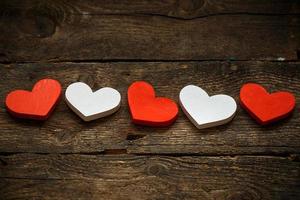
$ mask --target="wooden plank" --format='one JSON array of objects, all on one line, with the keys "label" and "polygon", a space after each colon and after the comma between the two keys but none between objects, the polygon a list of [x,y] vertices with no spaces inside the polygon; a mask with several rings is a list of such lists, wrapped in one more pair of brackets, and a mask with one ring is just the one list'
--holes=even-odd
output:
[{"label": "wooden plank", "polygon": [[[296,60],[300,44],[300,35],[299,4],[291,1],[284,3],[278,1],[274,3],[268,2],[257,4],[246,1],[245,3],[210,1],[204,3],[204,8],[198,11],[194,7],[202,3],[175,3],[171,1],[174,5],[170,8],[168,3],[148,3],[144,1],[140,4],[136,2],[125,6],[126,2],[122,4],[108,4],[107,10],[105,4],[101,4],[95,1],[91,1],[83,7],[83,1],[77,1],[74,5],[69,3],[58,3],[61,1],[44,1],[38,4],[3,1],[1,8],[2,16],[0,20],[0,62],[49,61],[100,60],[121,60],[125,59],[142,60],[214,60],[218,59],[225,60],[229,59],[234,60]],[[256,15],[255,12],[261,13],[264,8],[270,8],[270,14],[276,13],[282,15]],[[193,18],[189,20],[182,20],[179,16],[190,16],[190,12],[192,17],[204,14],[209,17]],[[180,9],[174,13],[174,17],[166,17],[164,13],[173,13],[167,8],[174,9]],[[224,14],[218,15],[219,10],[226,12],[235,12],[235,14]],[[186,13],[179,10],[186,9]],[[128,10],[132,10],[127,15]]]},{"label": "wooden plank", "polygon": [[[133,81],[144,80],[153,84],[158,96],[167,96],[178,102],[178,95],[181,88],[188,84],[194,84],[203,88],[211,95],[222,93],[232,96],[238,101],[239,90],[242,84],[250,81],[260,83],[271,91],[286,90],[294,93],[298,103],[300,96],[300,73],[299,62],[159,62],[143,63],[139,62],[118,62],[114,63],[37,63],[0,65],[0,99],[1,103],[0,122],[0,152],[77,153],[95,153],[110,149],[120,149],[129,153],[170,154],[204,154],[208,155],[225,154],[231,155],[236,154],[277,154],[300,153],[300,139],[299,112],[294,112],[292,116],[274,125],[262,127],[255,123],[244,110],[239,107],[235,119],[227,125],[198,131],[180,110],[179,117],[175,124],[167,128],[154,128],[138,126],[131,123],[126,96],[127,88]],[[72,113],[62,101],[50,119],[44,123],[37,123],[21,120],[12,119],[5,111],[4,104],[5,94],[14,89],[30,89],[35,81],[45,77],[55,78],[61,82],[64,90],[70,83],[80,80],[85,82],[95,89],[105,86],[109,86],[118,89],[123,97],[120,111],[109,117],[88,123],[82,122],[79,117]]]},{"label": "wooden plank", "polygon": [[200,157],[136,156],[125,155],[107,156],[85,155],[53,155],[19,154],[8,156],[1,156],[0,172],[0,191],[2,199],[129,199],[210,199],[227,200],[232,199],[275,200],[288,199],[295,200],[300,198],[299,177],[300,168],[298,156],[289,157],[255,156],[215,157]]},{"label": "wooden plank", "polygon": [[246,0],[242,1],[238,0],[181,0],[177,1],[173,0],[167,0],[163,1],[159,0],[125,0],[117,2],[106,0],[75,0],[53,1],[45,1],[37,2],[34,0],[15,1],[9,0],[2,0],[0,4],[3,12],[9,10],[28,9],[26,10],[35,9],[38,7],[45,9],[51,9],[57,12],[62,12],[68,15],[89,15],[122,14],[131,15],[135,14],[154,15],[158,15],[185,19],[189,19],[211,15],[244,13],[245,14],[271,14],[275,15],[286,14],[300,14],[300,5],[297,1],[291,0],[267,0],[263,1],[257,0]]},{"label": "wooden plank", "polygon": [[126,144],[126,134],[118,129],[120,115],[124,115],[125,109],[122,109],[111,116],[90,122],[84,122],[68,108],[64,101],[64,97],[62,97],[52,116],[46,122],[38,122],[34,121],[17,119],[13,118],[6,112],[4,102],[6,94],[10,91],[16,89],[25,89],[30,90],[37,80],[47,77],[51,77],[60,81],[63,87],[63,95],[67,86],[72,82],[83,81],[93,86],[103,83],[115,87],[119,87],[114,77],[110,77],[114,79],[114,83],[110,83],[105,74],[112,71],[105,67],[96,71],[101,74],[99,77],[89,76],[93,69],[88,67],[86,72],[87,76],[84,76],[84,71],[79,68],[68,67],[63,65],[51,65],[43,64],[34,65],[28,64],[22,69],[17,67],[23,65],[5,66],[2,65],[0,70],[1,78],[1,91],[0,136],[1,143],[0,152],[29,152],[52,153],[58,152],[62,153],[75,152],[101,152],[107,149],[123,149]]}]

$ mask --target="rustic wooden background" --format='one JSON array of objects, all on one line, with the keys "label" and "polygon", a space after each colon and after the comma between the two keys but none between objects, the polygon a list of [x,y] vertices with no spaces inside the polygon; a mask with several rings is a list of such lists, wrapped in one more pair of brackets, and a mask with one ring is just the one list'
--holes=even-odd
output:
[{"label": "rustic wooden background", "polygon": [[[271,90],[286,90],[294,93],[299,104],[300,98],[300,0],[125,0],[121,1],[101,0],[0,0],[0,180],[0,199],[152,199],[256,200],[300,200],[300,134],[299,105],[291,117],[271,126],[263,127],[258,125],[239,107],[235,119],[227,125],[203,130],[196,129],[181,111],[175,124],[168,128],[147,128],[131,124],[127,106],[126,91],[132,81],[145,80],[153,84],[158,95],[170,97],[178,101],[179,90],[189,83],[201,86],[211,94],[226,93],[238,100],[239,90],[242,84],[249,81],[262,84]],[[94,89],[105,86],[114,87],[120,91],[123,97],[121,110],[112,116],[87,123],[83,122],[61,101],[50,119],[45,122],[37,122],[12,118],[6,112],[4,101],[7,92],[16,89],[30,89],[36,81],[46,76],[60,80],[64,89],[71,83],[79,80],[89,83]]]}]

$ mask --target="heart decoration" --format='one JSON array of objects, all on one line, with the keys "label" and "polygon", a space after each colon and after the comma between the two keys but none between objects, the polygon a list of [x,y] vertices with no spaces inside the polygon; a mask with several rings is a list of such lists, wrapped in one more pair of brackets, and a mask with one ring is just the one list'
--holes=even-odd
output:
[{"label": "heart decoration", "polygon": [[176,103],[170,99],[162,97],[156,97],[155,92],[153,88],[149,83],[142,81],[137,81],[130,85],[128,89],[128,102],[132,118],[133,123],[138,124],[150,126],[167,126],[171,124],[176,120],[178,112],[178,108]]},{"label": "heart decoration", "polygon": [[184,112],[196,127],[199,129],[201,129],[221,125],[227,123],[232,120],[235,114],[237,109],[237,105],[234,99],[230,96],[221,94],[212,96],[211,97],[201,88],[197,86],[193,85],[188,85],[183,88],[180,92],[179,96],[180,104]]},{"label": "heart decoration", "polygon": [[240,101],[243,108],[260,124],[265,125],[274,122],[287,116],[292,112],[295,106],[295,98],[293,94],[286,92],[281,91],[269,94],[264,87],[258,84],[252,83],[248,83],[243,85],[240,91]]},{"label": "heart decoration", "polygon": [[33,119],[40,120],[46,120],[49,116],[57,103],[61,93],[61,86],[59,82],[55,80],[51,79],[42,79],[35,84],[32,91],[18,90],[13,91],[8,94],[5,101],[7,109],[9,113],[16,117]]},{"label": "heart decoration", "polygon": [[121,101],[121,96],[119,92],[113,88],[107,87],[102,88],[94,92],[92,90],[88,85],[82,82],[77,82],[68,86],[65,93],[65,99],[68,106],[80,117],[85,121],[89,121],[93,120],[110,115],[117,111],[120,107]]}]

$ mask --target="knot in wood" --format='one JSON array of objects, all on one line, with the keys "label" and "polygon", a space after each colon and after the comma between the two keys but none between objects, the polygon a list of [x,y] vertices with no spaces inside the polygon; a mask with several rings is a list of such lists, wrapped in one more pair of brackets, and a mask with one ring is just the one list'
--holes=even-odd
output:
[{"label": "knot in wood", "polygon": [[147,168],[147,174],[157,176],[161,175],[166,173],[168,169],[165,165],[158,163],[151,163]]},{"label": "knot in wood", "polygon": [[19,26],[21,31],[27,34],[29,34],[35,37],[44,38],[52,36],[55,33],[56,29],[56,24],[54,20],[52,20],[52,18],[46,15],[43,15],[39,13],[34,12],[30,10],[23,16],[23,18]]},{"label": "knot in wood", "polygon": [[198,10],[204,5],[205,1],[206,0],[178,0],[178,2],[179,8],[183,11],[188,12],[192,12]]}]

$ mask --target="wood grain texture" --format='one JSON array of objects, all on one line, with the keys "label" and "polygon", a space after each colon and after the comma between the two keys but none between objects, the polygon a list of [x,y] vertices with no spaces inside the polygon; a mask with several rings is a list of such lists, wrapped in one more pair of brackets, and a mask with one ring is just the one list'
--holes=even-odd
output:
[{"label": "wood grain texture", "polygon": [[[95,63],[17,64],[5,65],[0,65],[0,88],[1,109],[0,118],[0,152],[26,152],[49,153],[91,153],[111,149],[126,149],[129,153],[170,154],[230,155],[241,154],[279,154],[300,153],[299,118],[298,106],[292,116],[276,124],[265,127],[260,126],[239,106],[235,117],[232,122],[223,126],[202,130],[197,129],[180,110],[178,120],[169,128],[155,128],[133,125],[131,122],[126,99],[126,94],[128,87],[133,81],[144,80],[152,84],[158,96],[164,96],[178,101],[179,92],[185,85],[194,84],[203,88],[211,95],[223,93],[230,95],[238,101],[240,87],[247,82],[256,82],[266,87],[269,91],[284,90],[294,93],[297,102],[299,102],[300,74],[299,62],[219,62],[153,62],[141,63],[137,62]],[[123,98],[120,110],[112,116],[89,123],[84,123],[61,101],[49,120],[42,124],[38,124],[26,121],[15,120],[6,113],[3,102],[5,96],[10,90],[20,88],[27,89],[31,87],[34,82],[43,77],[51,77],[61,81],[64,90],[70,83],[82,80],[95,89],[106,86],[116,88],[121,94]]]},{"label": "wood grain texture", "polygon": [[[262,1],[246,1],[242,3],[235,1],[223,0],[225,1],[156,1],[152,3],[145,1],[128,3],[128,0],[120,4],[110,3],[106,4],[95,1],[77,1],[73,2],[69,1],[26,1],[22,3],[18,1],[1,1],[0,36],[0,62],[53,61],[88,60],[228,60],[296,60],[300,45],[300,33],[299,4],[294,1],[266,1],[257,3]],[[183,18],[192,18],[187,21]],[[267,14],[261,14],[266,10]]]},{"label": "wood grain texture", "polygon": [[158,156],[135,156],[125,155],[109,156],[75,155],[54,155],[19,154],[7,156],[1,156],[0,171],[0,191],[2,199],[169,199],[232,200],[236,199],[269,200],[300,199],[299,182],[299,176],[300,168],[298,156],[290,157],[254,156],[218,157],[192,157],[186,156],[180,157]]},{"label": "wood grain texture", "polygon": [[[238,100],[240,86],[248,81],[260,83],[270,91],[285,90],[295,93],[297,105],[300,99],[300,3],[296,0],[127,0],[120,1],[99,0],[0,0],[0,68],[0,199],[135,199],[140,200],[144,199],[257,200],[300,200],[299,170],[300,138],[299,104],[291,117],[271,126],[259,127],[239,105],[237,115],[230,124],[198,131],[181,111],[175,124],[167,128],[154,128],[135,125],[131,123],[126,97],[127,88],[133,81],[144,80],[152,83],[158,95],[178,100],[179,91],[188,84],[195,84],[206,90],[210,95],[225,93]],[[61,81],[64,91],[71,82],[83,81],[95,89],[106,86],[118,89],[122,95],[121,109],[111,116],[86,123],[76,116],[62,100],[47,122],[36,122],[12,118],[6,111],[3,100],[9,91],[16,89],[30,89],[37,80],[49,77]]]},{"label": "wood grain texture", "polygon": [[[123,109],[111,116],[93,121],[88,123],[84,122],[69,109],[62,98],[50,118],[46,121],[42,123],[38,123],[33,121],[15,119],[9,116],[5,109],[4,102],[5,96],[10,90],[17,89],[31,89],[33,83],[42,78],[47,77],[51,77],[56,78],[61,82],[64,92],[67,86],[72,83],[77,81],[81,81],[85,82],[96,89],[101,87],[96,85],[104,81],[105,85],[116,86],[116,82],[111,84],[106,77],[105,73],[108,73],[108,68],[100,70],[101,76],[96,83],[95,77],[89,75],[94,73],[91,68],[86,70],[87,74],[83,73],[78,67],[74,72],[72,67],[62,71],[63,64],[54,66],[46,64],[38,65],[27,64],[23,69],[18,69],[17,65],[12,68],[9,66],[1,66],[0,73],[4,75],[0,77],[2,86],[1,95],[1,103],[0,126],[1,127],[0,138],[2,138],[3,146],[0,147],[0,152],[30,152],[42,152],[46,153],[65,152],[101,152],[105,149],[124,149],[124,142],[127,134],[121,131],[117,131],[118,127],[119,115],[125,110]],[[14,81],[15,78],[23,81]]]},{"label": "wood grain texture", "polygon": [[114,15],[120,14],[133,15],[137,14],[152,15],[158,15],[177,18],[188,19],[199,17],[204,17],[210,15],[243,13],[246,14],[264,14],[262,15],[271,14],[275,15],[286,14],[300,14],[300,7],[299,3],[293,0],[267,0],[263,1],[257,0],[246,0],[242,1],[238,0],[163,0],[165,1],[157,0],[125,0],[116,2],[108,0],[65,0],[61,1],[55,0],[48,1],[26,0],[22,1],[14,0],[3,0],[1,3],[2,10],[11,10],[25,9],[30,10],[39,7],[45,9],[51,9],[57,12],[62,12],[68,15],[103,15],[107,14]]}]

